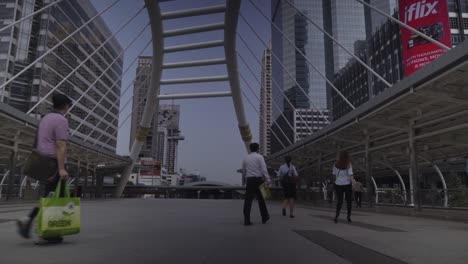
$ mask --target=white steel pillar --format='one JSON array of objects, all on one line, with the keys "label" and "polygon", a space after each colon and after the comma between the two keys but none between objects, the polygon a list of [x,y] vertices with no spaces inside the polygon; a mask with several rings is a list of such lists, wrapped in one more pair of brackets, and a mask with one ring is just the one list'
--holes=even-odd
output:
[{"label": "white steel pillar", "polygon": [[20,142],[20,134],[19,130],[14,138],[14,140],[13,149],[11,153],[9,165],[9,167],[8,182],[6,192],[6,200],[8,200],[11,198],[13,190],[15,178],[16,176],[16,165],[18,157],[18,150]]},{"label": "white steel pillar", "polygon": [[249,150],[249,146],[252,140],[252,135],[249,124],[246,117],[240,87],[238,68],[236,48],[236,34],[241,1],[239,0],[226,0],[225,27],[224,36],[225,44],[224,46],[228,76],[231,89],[234,106],[238,122],[240,133],[248,152]]},{"label": "white steel pillar", "polygon": [[394,172],[397,177],[399,180],[402,186],[403,197],[404,203],[405,205],[407,202],[407,196],[406,191],[407,193],[406,186],[402,177],[398,170],[389,164],[385,162],[379,161],[377,162],[387,167]]},{"label": "white steel pillar", "polygon": [[126,167],[114,192],[114,197],[118,198],[121,196],[127,183],[134,166],[134,164],[140,152],[144,142],[151,128],[153,119],[156,124],[157,124],[158,115],[153,116],[159,110],[159,96],[163,62],[164,50],[163,28],[161,12],[159,5],[159,1],[149,0],[145,0],[145,2],[150,20],[152,32],[153,48],[152,68],[150,89],[148,90],[147,99],[140,124],[137,130],[136,137],[133,142],[132,147],[130,152],[130,156],[132,163]]},{"label": "white steel pillar", "polygon": [[410,191],[410,205],[413,206],[414,206],[414,188],[412,172],[412,168],[410,166],[409,170],[409,174],[407,175],[409,175]]},{"label": "white steel pillar", "polygon": [[431,165],[434,169],[438,175],[441,181],[443,187],[444,195],[444,207],[448,207],[448,194],[447,185],[443,174],[439,167],[433,162],[426,158],[420,155],[419,157]]},{"label": "white steel pillar", "polygon": [[422,198],[420,186],[420,180],[418,168],[418,161],[417,146],[415,138],[416,134],[414,127],[414,122],[410,120],[409,125],[409,143],[410,165],[412,181],[413,185],[412,187],[415,204],[415,210],[421,210],[422,204]]},{"label": "white steel pillar", "polygon": [[369,135],[366,135],[365,154],[365,161],[366,181],[366,189],[368,206],[372,208],[372,196],[375,190],[376,197],[377,195],[377,191],[375,182],[373,178],[372,163],[372,157],[370,151],[371,144]]},{"label": "white steel pillar", "polygon": [[322,156],[322,152],[319,152],[319,155],[317,163],[317,170],[319,178],[320,183],[319,185],[319,189],[320,197],[324,197],[324,192],[322,187],[324,183],[322,171],[322,164],[323,160]]},{"label": "white steel pillar", "polygon": [[[378,187],[377,185],[374,177],[371,178],[374,188],[375,192],[375,203],[378,204],[379,202],[379,196]],[[369,200],[370,202],[370,199]]]},{"label": "white steel pillar", "polygon": [[443,186],[444,196],[444,207],[448,207],[448,191],[445,179],[443,175],[443,174],[439,168],[436,164],[432,163],[433,168],[435,169],[441,180]]}]

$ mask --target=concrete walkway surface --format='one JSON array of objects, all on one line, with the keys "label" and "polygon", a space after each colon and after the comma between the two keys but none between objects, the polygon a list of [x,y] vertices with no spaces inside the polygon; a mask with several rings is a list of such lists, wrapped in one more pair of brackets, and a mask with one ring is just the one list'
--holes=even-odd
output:
[{"label": "concrete walkway surface", "polygon": [[0,263],[20,264],[25,263],[43,264],[64,263],[129,263],[133,264],[154,263],[236,264],[257,263],[376,263],[446,263],[455,264],[468,263],[468,224],[455,222],[363,212],[355,212],[352,224],[345,223],[345,211],[338,224],[333,223],[333,210],[321,208],[304,207],[298,208],[294,219],[281,216],[281,209],[277,203],[268,204],[272,220],[265,225],[261,224],[257,205],[253,206],[252,219],[254,226],[246,227],[242,226],[242,200],[174,200],[144,199],[123,199],[116,200],[82,201],[82,234],[66,237],[64,243],[58,245],[36,246],[32,240],[24,240],[17,235],[14,219],[26,215],[31,205],[0,205]]}]

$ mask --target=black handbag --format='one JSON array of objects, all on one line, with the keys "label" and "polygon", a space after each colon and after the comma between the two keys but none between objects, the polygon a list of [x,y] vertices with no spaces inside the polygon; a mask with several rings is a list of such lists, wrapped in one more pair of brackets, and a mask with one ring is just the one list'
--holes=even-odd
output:
[{"label": "black handbag", "polygon": [[37,149],[37,133],[35,138],[34,148],[25,163],[24,168],[24,173],[29,177],[37,180],[43,182],[54,182],[55,179],[58,172],[58,167],[57,160],[53,158],[42,155]]}]

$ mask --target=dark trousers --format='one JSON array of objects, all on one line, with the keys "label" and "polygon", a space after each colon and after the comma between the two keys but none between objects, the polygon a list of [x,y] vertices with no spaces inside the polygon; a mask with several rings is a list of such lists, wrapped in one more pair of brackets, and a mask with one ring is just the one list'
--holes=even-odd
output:
[{"label": "dark trousers", "polygon": [[327,199],[329,203],[332,203],[333,201],[333,192],[335,191],[331,190],[327,190]]},{"label": "dark trousers", "polygon": [[265,201],[261,193],[259,186],[263,183],[263,179],[260,177],[249,177],[248,179],[247,177],[246,190],[244,205],[244,219],[246,223],[250,222],[250,216],[252,203],[254,196],[256,196],[258,201],[261,215],[263,220],[267,219],[269,216]]},{"label": "dark trousers", "polygon": [[344,196],[346,198],[347,206],[347,213],[349,218],[351,216],[352,202],[352,185],[350,184],[348,185],[335,185],[335,190],[337,195],[337,199],[336,216],[337,218],[340,214],[340,212],[343,204],[343,200]]},{"label": "dark trousers", "polygon": [[362,207],[362,192],[356,192],[354,193],[355,195],[355,199],[357,207],[360,208]]}]

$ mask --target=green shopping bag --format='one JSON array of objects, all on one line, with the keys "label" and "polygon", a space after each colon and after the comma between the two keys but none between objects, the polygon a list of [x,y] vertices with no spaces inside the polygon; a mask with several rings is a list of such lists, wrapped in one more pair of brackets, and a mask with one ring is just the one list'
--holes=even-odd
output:
[{"label": "green shopping bag", "polygon": [[264,183],[260,185],[260,190],[264,199],[267,200],[265,199],[270,199],[271,197],[271,195],[270,188],[266,186],[266,183]]},{"label": "green shopping bag", "polygon": [[65,185],[65,192],[64,197],[60,198],[61,181],[58,182],[54,197],[48,198],[41,198],[40,202],[40,206],[37,231],[39,236],[43,238],[59,237],[76,234],[80,232],[81,221],[80,220],[80,198],[71,198],[68,184]]}]

